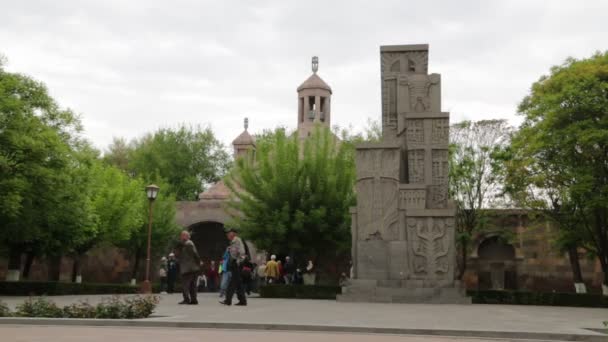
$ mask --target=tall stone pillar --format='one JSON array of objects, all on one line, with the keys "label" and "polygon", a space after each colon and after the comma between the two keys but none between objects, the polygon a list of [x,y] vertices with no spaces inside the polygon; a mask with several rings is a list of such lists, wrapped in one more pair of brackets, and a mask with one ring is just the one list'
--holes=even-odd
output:
[{"label": "tall stone pillar", "polygon": [[471,303],[454,279],[455,261],[455,207],[448,199],[448,169],[449,113],[441,112],[440,74],[428,74],[428,45],[381,46],[382,122],[383,142],[357,146],[356,166],[357,170],[357,207],[352,209],[353,257],[354,277],[338,299],[345,301],[361,301],[451,303]]}]

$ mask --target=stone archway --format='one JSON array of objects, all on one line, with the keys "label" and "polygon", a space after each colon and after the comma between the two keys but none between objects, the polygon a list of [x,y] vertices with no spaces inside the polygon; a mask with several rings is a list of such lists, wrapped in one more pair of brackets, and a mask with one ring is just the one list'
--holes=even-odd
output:
[{"label": "stone archway", "polygon": [[202,222],[196,223],[188,227],[188,229],[191,233],[191,239],[195,244],[201,258],[206,264],[211,260],[220,261],[228,245],[228,241],[224,231],[224,223],[209,221],[206,222]]},{"label": "stone archway", "polygon": [[479,281],[479,287],[482,289],[490,289],[499,290],[516,288],[516,273],[515,268],[516,252],[513,246],[503,241],[498,236],[492,236],[483,240],[479,245],[477,251],[478,259]]}]

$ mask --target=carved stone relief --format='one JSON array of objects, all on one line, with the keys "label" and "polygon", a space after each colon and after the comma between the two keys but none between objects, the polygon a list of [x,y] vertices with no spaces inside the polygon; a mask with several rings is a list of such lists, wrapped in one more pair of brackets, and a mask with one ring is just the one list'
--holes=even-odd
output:
[{"label": "carved stone relief", "polygon": [[383,128],[386,127],[396,128],[397,126],[397,80],[392,78],[383,81],[384,92],[383,107]]},{"label": "carved stone relief", "polygon": [[358,240],[391,240],[399,238],[398,215],[399,193],[398,186],[399,150],[371,149],[358,152],[357,162],[358,166],[357,196],[365,200],[358,201],[357,208]]},{"label": "carved stone relief", "polygon": [[449,144],[449,119],[445,118],[440,119],[432,119],[432,125],[431,142],[434,144]]},{"label": "carved stone relief", "polygon": [[409,189],[405,190],[401,190],[401,208],[406,209],[424,209],[426,205],[426,190],[422,189]]},{"label": "carved stone relief", "polygon": [[421,149],[417,150],[408,150],[408,163],[409,161],[408,169],[408,173],[409,183],[424,183],[424,173],[425,155],[425,151]]},{"label": "carved stone relief", "polygon": [[439,185],[430,185],[428,188],[429,192],[428,199],[428,209],[442,209],[447,207],[448,197],[448,189],[447,184],[443,184]]},{"label": "carved stone relief", "polygon": [[450,270],[450,263],[448,258],[450,250],[450,240],[453,236],[454,223],[453,218],[408,217],[407,220],[407,236],[411,243],[411,249],[410,254],[412,265],[412,269],[415,275],[422,277],[433,274],[433,278],[440,279],[446,276]]},{"label": "carved stone relief", "polygon": [[385,52],[381,53],[381,72],[383,76],[385,72],[404,73],[415,73],[426,74],[428,70],[428,51],[408,51],[406,52]]},{"label": "carved stone relief", "polygon": [[432,184],[437,185],[448,184],[448,150],[432,150]]},{"label": "carved stone relief", "polygon": [[406,132],[407,142],[410,144],[420,144],[424,143],[424,127],[422,119],[407,119],[407,128]]}]

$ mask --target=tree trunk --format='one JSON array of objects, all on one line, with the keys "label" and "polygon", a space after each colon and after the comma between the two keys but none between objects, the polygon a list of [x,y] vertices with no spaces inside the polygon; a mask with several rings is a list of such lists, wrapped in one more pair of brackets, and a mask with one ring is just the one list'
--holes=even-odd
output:
[{"label": "tree trunk", "polygon": [[75,283],[77,282],[78,275],[79,277],[81,273],[81,261],[82,255],[78,254],[76,254],[73,259],[73,263],[71,281]]},{"label": "tree trunk", "polygon": [[582,283],[583,281],[582,273],[581,271],[579,258],[578,251],[576,246],[572,246],[568,247],[568,253],[571,266],[573,275],[573,279],[575,283]]},{"label": "tree trunk", "polygon": [[34,259],[35,256],[33,252],[27,252],[26,254],[26,258],[23,273],[23,277],[24,279],[28,279]]},{"label": "tree trunk", "polygon": [[51,281],[58,281],[60,280],[61,268],[61,256],[50,256],[48,262],[48,280]]},{"label": "tree trunk", "polygon": [[20,277],[21,269],[21,252],[22,250],[20,246],[14,245],[10,245],[9,250],[8,271],[6,280],[11,281],[18,281]]},{"label": "tree trunk", "polygon": [[586,287],[584,283],[580,266],[579,256],[578,253],[577,246],[573,245],[568,247],[568,252],[571,268],[573,274],[573,278],[575,289],[577,293],[586,293]]},{"label": "tree trunk", "polygon": [[131,279],[136,279],[137,277],[140,260],[141,259],[139,251],[135,253],[134,265],[133,266],[132,272]]},{"label": "tree trunk", "polygon": [[458,280],[462,280],[466,271],[467,267],[467,257],[468,255],[467,250],[468,246],[466,243],[462,242],[460,248],[460,259],[461,259],[458,266],[459,269],[459,273],[457,277]]}]

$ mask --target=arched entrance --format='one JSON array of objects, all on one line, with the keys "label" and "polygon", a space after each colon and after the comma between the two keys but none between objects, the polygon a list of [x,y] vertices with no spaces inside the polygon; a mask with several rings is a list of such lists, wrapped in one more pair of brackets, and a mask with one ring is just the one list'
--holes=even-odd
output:
[{"label": "arched entrance", "polygon": [[481,242],[478,248],[479,276],[479,285],[480,289],[492,289],[499,290],[516,288],[515,253],[515,249],[512,245],[505,242],[496,236],[492,236],[487,238]]},{"label": "arched entrance", "polygon": [[223,224],[218,222],[200,222],[192,225],[187,229],[191,232],[191,239],[195,244],[202,260],[206,263],[212,260],[217,261],[221,259],[228,245],[228,240],[226,237]]}]

